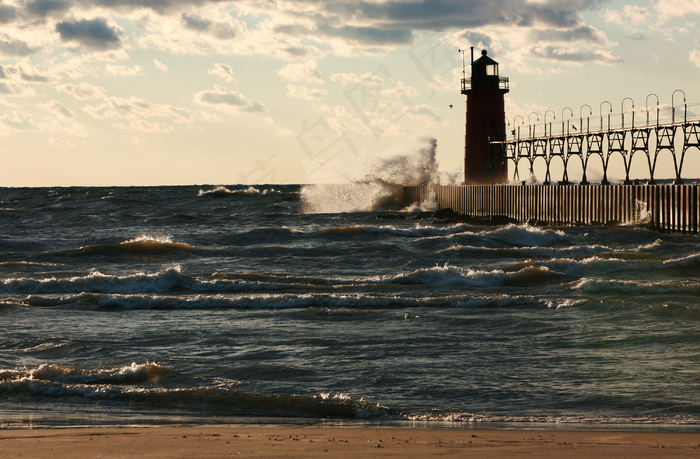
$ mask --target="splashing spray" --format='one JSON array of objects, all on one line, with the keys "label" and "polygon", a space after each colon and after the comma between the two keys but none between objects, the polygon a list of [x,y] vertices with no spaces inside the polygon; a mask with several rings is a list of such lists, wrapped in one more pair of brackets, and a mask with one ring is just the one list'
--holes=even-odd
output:
[{"label": "splashing spray", "polygon": [[[440,179],[436,157],[437,141],[433,138],[426,138],[409,148],[402,148],[403,152],[394,154],[386,158],[380,158],[370,163],[359,178],[349,179],[347,183],[310,185],[304,186],[301,191],[304,213],[326,213],[365,212],[379,209],[400,208],[403,186],[410,186],[440,184]],[[450,181],[449,177],[442,180]]]}]

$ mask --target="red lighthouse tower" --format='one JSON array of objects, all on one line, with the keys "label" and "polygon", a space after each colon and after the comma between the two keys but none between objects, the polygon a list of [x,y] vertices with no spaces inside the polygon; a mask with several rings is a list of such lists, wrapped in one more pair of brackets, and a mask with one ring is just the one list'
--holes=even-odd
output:
[{"label": "red lighthouse tower", "polygon": [[461,93],[466,95],[465,166],[465,176],[464,183],[468,185],[475,185],[496,183],[505,183],[507,179],[507,165],[501,149],[496,146],[492,147],[489,142],[505,140],[505,123],[504,94],[509,92],[508,78],[499,78],[498,63],[487,56],[487,51],[483,50],[479,59],[475,62],[471,46],[471,79],[463,78]]}]

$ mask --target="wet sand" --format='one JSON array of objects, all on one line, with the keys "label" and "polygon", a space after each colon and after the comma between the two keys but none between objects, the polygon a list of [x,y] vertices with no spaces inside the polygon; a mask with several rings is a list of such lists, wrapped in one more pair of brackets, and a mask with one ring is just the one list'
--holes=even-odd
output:
[{"label": "wet sand", "polygon": [[0,456],[9,458],[20,457],[43,458],[78,457],[150,457],[154,458],[203,457],[406,457],[475,457],[498,458],[525,455],[542,458],[659,457],[700,457],[700,433],[670,432],[493,430],[388,428],[222,427],[160,427],[156,428],[93,428],[0,430]]}]

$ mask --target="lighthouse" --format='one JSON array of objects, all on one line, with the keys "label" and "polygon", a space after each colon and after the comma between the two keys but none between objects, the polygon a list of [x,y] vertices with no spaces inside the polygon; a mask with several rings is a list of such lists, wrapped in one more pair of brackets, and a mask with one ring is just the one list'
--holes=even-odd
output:
[{"label": "lighthouse", "polygon": [[463,78],[461,93],[466,95],[465,161],[464,184],[469,185],[496,184],[507,182],[507,165],[505,161],[503,150],[497,145],[490,145],[491,141],[505,141],[505,123],[504,94],[509,92],[508,78],[499,77],[498,63],[486,55],[488,51],[482,50],[480,59],[474,60],[474,48],[471,46],[471,78]]}]

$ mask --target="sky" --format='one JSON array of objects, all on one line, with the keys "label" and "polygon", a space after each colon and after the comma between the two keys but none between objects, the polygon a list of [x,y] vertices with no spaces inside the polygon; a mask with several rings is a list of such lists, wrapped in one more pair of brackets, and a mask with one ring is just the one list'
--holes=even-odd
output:
[{"label": "sky", "polygon": [[[488,55],[500,63],[500,74],[510,79],[510,91],[506,96],[506,115],[510,124],[567,119],[591,113],[633,111],[643,119],[647,107],[682,105],[682,90],[690,104],[700,102],[700,0],[486,0],[279,0],[0,0],[0,186],[71,186],[318,183],[357,179],[375,167],[377,160],[410,153],[436,141],[438,166],[444,174],[462,174],[465,96],[461,95],[462,49],[488,50]],[[700,152],[691,151],[688,164],[700,177]]]}]

